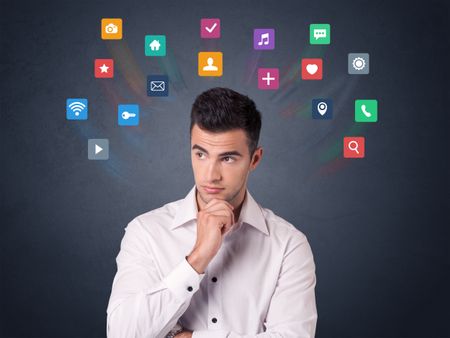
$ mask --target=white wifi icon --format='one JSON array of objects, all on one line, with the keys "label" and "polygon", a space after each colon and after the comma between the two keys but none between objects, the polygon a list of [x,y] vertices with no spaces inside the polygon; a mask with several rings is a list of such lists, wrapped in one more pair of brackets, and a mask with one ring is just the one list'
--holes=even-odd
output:
[{"label": "white wifi icon", "polygon": [[67,99],[67,119],[71,120],[74,119],[78,120],[79,119],[87,119],[87,103],[88,105],[87,99]]},{"label": "white wifi icon", "polygon": [[70,104],[69,103],[69,108],[73,111],[76,116],[79,116],[80,112],[83,111],[86,106],[85,104],[79,101],[77,101]]}]

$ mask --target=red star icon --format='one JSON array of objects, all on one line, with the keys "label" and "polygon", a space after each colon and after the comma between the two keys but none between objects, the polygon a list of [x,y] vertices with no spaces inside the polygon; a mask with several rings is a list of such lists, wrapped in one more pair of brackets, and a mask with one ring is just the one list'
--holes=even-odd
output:
[{"label": "red star icon", "polygon": [[114,74],[114,60],[112,59],[95,59],[94,72],[95,78],[113,78]]}]

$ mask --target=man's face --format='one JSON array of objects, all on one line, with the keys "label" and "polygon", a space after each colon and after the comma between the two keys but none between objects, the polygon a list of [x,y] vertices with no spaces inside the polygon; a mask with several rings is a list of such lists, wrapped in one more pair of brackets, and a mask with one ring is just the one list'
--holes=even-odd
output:
[{"label": "man's face", "polygon": [[[194,125],[191,132],[191,158],[195,181],[199,196],[203,205],[206,205],[212,198],[227,200],[231,205],[238,207],[245,195],[246,188],[249,172],[255,169],[261,158],[263,149],[259,147],[254,153],[251,159],[246,134],[244,130],[240,129],[217,133],[213,133],[202,129]],[[217,188],[216,190],[207,188]]]}]

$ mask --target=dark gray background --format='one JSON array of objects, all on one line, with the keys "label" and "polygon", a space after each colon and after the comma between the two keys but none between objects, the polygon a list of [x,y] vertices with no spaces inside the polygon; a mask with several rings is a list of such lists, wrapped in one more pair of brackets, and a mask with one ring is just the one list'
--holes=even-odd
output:
[{"label": "dark gray background", "polygon": [[[213,86],[228,86],[252,97],[263,114],[261,141],[266,153],[262,163],[252,176],[248,187],[258,202],[294,224],[307,235],[314,252],[317,270],[318,337],[450,337],[449,186],[449,7],[446,1],[357,1],[353,2],[321,1],[106,1],[1,1],[0,13],[1,177],[1,335],[19,337],[104,337],[106,308],[115,269],[115,260],[126,224],[137,215],[185,196],[193,185],[189,147],[189,109],[196,95]],[[197,77],[197,52],[216,49],[224,53],[224,77],[211,79]],[[354,99],[375,98],[379,100],[379,123],[362,125],[353,123]],[[258,91],[255,72],[256,67],[279,67],[283,84],[278,92]],[[149,99],[145,94],[145,77],[150,74],[168,74],[171,82],[169,98]],[[106,42],[100,39],[100,21],[103,16],[124,18],[124,41]],[[141,124],[136,128],[117,127],[117,103],[138,103],[141,107]],[[342,160],[342,137],[347,135],[366,136],[366,159]],[[320,81],[300,81],[300,61],[302,57],[324,57],[324,79]],[[65,121],[65,99],[71,97],[89,98],[89,121]],[[252,51],[252,29],[268,27],[276,28],[276,50],[260,52]],[[166,34],[169,54],[164,58],[145,58],[143,41],[146,34]],[[331,97],[334,101],[334,119],[330,121],[311,121],[310,102],[315,97]],[[348,52],[370,52],[371,74],[366,76],[347,75]],[[217,41],[200,41],[199,22],[201,17],[219,17],[222,21],[222,38]],[[87,139],[109,138],[111,159],[105,162],[87,160]],[[331,46],[309,46],[309,23],[331,23]],[[93,59],[112,57],[117,64],[114,80],[93,79]]]}]

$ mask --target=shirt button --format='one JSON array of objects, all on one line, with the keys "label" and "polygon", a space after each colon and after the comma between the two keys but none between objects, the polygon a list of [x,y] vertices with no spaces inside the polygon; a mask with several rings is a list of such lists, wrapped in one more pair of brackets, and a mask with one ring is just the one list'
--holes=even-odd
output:
[{"label": "shirt button", "polygon": [[190,292],[194,290],[193,289],[192,286],[190,286],[186,289]]},{"label": "shirt button", "polygon": [[212,322],[215,323],[217,322],[217,318],[213,317],[215,318],[212,318]]},{"label": "shirt button", "polygon": [[213,277],[212,280],[212,282],[215,282],[213,283],[217,282],[217,278],[215,277]]}]

